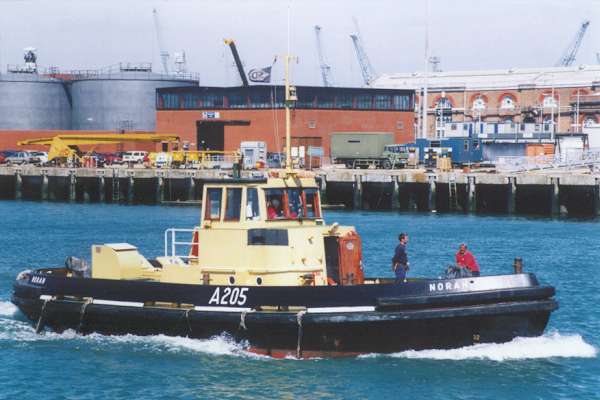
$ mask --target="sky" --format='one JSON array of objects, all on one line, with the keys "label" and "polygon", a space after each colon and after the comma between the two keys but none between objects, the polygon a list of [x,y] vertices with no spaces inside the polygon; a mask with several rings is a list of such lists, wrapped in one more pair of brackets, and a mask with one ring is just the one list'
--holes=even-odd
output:
[{"label": "sky", "polygon": [[[23,47],[36,47],[40,67],[58,66],[61,70],[80,69],[97,69],[122,62],[152,62],[155,71],[162,71],[159,48],[152,9],[157,9],[160,38],[164,48],[172,54],[182,50],[186,53],[188,70],[200,74],[201,85],[228,86],[240,83],[229,49],[223,43],[224,38],[234,38],[246,69],[271,65],[275,56],[286,53],[289,39],[291,53],[298,56],[298,62],[292,66],[294,84],[318,85],[322,83],[317,54],[314,25],[322,26],[322,46],[336,86],[360,86],[363,81],[349,34],[356,32],[351,18],[356,17],[368,56],[377,73],[422,71],[424,67],[426,21],[429,21],[430,53],[441,58],[441,68],[446,71],[551,66],[559,59],[585,18],[591,22],[577,57],[576,64],[597,64],[596,53],[600,51],[600,0],[429,0],[429,13],[424,0],[100,0],[0,0],[0,64],[2,73],[6,71],[6,65],[22,63]],[[274,83],[281,83],[283,64],[278,60],[273,71]]]}]

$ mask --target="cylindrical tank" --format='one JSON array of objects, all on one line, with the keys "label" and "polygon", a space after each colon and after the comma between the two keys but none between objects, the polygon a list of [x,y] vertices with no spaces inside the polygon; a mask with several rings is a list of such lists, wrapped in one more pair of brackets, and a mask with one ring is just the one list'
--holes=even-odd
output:
[{"label": "cylindrical tank", "polygon": [[156,89],[166,87],[189,86],[198,86],[197,80],[157,74],[151,72],[124,71],[116,73],[74,77],[71,85],[72,107],[72,129],[79,130],[125,130],[154,131],[156,126]]},{"label": "cylindrical tank", "polygon": [[39,75],[35,73],[9,73],[0,75],[0,129],[15,130],[30,130],[71,129],[71,108],[68,93],[65,86],[60,80]]}]

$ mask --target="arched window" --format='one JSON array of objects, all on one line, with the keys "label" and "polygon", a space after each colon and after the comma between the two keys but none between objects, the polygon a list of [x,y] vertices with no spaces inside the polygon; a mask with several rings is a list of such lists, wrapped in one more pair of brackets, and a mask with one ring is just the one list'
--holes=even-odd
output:
[{"label": "arched window", "polygon": [[436,104],[436,108],[439,109],[451,109],[452,107],[452,103],[449,98],[445,97],[440,97],[437,102]]},{"label": "arched window", "polygon": [[476,110],[482,110],[486,108],[486,103],[484,99],[480,96],[473,101],[473,103],[472,108]]},{"label": "arched window", "polygon": [[543,107],[546,108],[555,108],[557,105],[556,99],[554,97],[550,96],[545,96],[543,100]]},{"label": "arched window", "polygon": [[501,100],[500,108],[506,110],[511,110],[515,108],[515,101],[513,97],[511,96],[504,96]]},{"label": "arched window", "polygon": [[596,118],[593,116],[586,116],[583,121],[583,125],[584,127],[588,127],[596,124],[597,122]]}]

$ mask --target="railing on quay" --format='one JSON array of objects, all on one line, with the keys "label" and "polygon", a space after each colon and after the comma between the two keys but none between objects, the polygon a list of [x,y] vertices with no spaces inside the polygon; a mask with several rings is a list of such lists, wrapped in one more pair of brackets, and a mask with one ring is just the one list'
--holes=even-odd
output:
[{"label": "railing on quay", "polygon": [[553,155],[527,156],[508,156],[498,157],[495,162],[496,169],[500,172],[523,172],[539,170],[558,169],[570,169],[586,167],[592,168],[596,168],[600,167],[600,149],[592,149],[583,151],[569,151]]}]

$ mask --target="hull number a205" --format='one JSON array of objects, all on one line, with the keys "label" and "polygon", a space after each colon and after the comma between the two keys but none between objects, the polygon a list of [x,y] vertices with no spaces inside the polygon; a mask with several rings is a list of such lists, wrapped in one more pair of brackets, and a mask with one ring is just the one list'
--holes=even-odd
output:
[{"label": "hull number a205", "polygon": [[213,293],[208,303],[208,304],[223,305],[236,305],[241,306],[245,304],[247,300],[246,294],[249,288],[229,287],[225,287],[221,292],[221,288],[217,287]]}]

